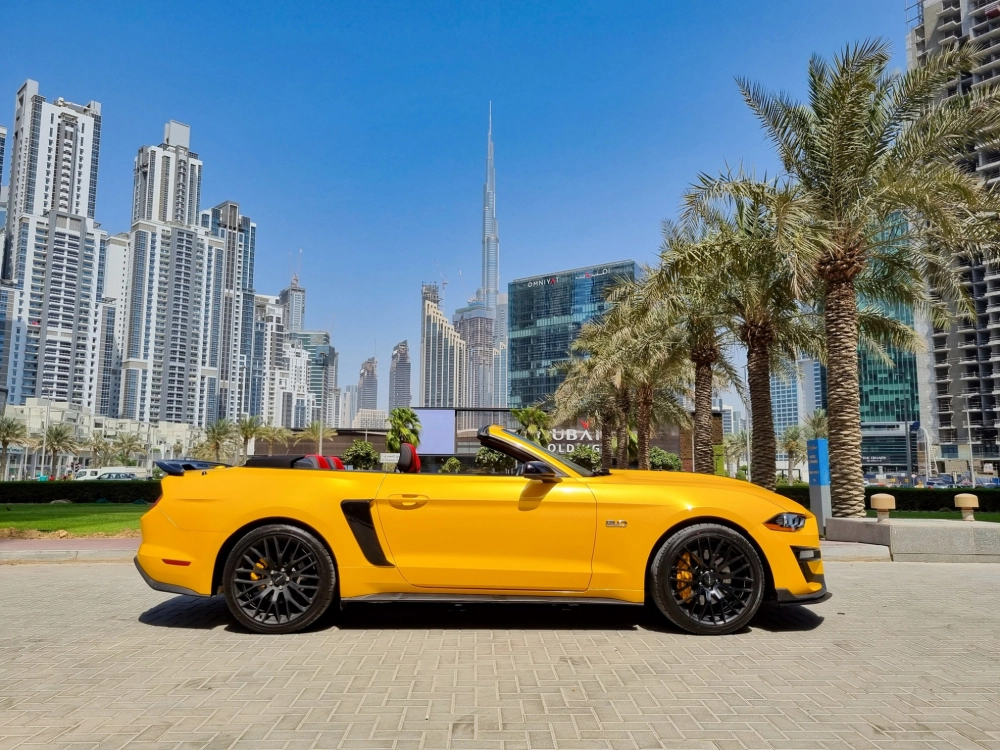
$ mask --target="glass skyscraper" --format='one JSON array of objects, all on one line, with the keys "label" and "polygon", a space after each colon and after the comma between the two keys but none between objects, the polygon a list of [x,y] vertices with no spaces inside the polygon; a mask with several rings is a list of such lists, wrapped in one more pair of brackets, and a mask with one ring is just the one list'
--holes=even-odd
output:
[{"label": "glass skyscraper", "polygon": [[637,263],[629,260],[514,280],[508,284],[508,313],[510,408],[520,408],[549,401],[564,378],[553,370],[554,365],[567,359],[570,345],[584,323],[604,313],[608,306],[605,298],[607,289],[621,279],[635,280],[637,273]]}]

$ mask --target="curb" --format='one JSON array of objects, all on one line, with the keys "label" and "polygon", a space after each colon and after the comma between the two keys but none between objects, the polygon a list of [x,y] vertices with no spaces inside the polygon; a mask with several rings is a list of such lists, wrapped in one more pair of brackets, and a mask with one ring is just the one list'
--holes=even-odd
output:
[{"label": "curb", "polygon": [[0,565],[8,564],[35,563],[43,562],[52,563],[95,562],[131,562],[135,555],[135,549],[108,550],[93,549],[89,550],[0,550]]}]

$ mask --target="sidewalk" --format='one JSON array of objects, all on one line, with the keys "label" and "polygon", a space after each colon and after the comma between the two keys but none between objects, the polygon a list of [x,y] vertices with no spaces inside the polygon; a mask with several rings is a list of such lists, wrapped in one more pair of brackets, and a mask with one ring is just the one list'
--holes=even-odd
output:
[{"label": "sidewalk", "polygon": [[[68,562],[131,561],[136,554],[140,540],[135,539],[55,539],[33,540],[0,540],[0,564],[43,562]],[[827,561],[864,562],[887,562],[891,560],[888,547],[868,544],[822,541],[822,558]]]},{"label": "sidewalk", "polygon": [[100,538],[98,539],[36,539],[26,540],[8,539],[0,540],[0,564],[40,562],[75,562],[132,561],[137,551],[141,539],[136,538],[114,539]]}]

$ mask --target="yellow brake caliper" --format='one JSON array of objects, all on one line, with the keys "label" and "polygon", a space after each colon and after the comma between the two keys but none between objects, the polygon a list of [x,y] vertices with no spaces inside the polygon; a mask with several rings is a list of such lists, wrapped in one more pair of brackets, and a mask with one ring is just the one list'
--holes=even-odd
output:
[{"label": "yellow brake caliper", "polygon": [[694,594],[690,583],[687,582],[693,581],[693,574],[691,571],[691,565],[690,554],[686,552],[680,558],[677,565],[677,578],[679,579],[676,584],[677,590],[683,600],[687,600]]}]

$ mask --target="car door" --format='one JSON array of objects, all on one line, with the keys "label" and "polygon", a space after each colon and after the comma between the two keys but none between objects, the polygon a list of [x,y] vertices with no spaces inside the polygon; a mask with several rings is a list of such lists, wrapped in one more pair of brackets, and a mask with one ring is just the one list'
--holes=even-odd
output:
[{"label": "car door", "polygon": [[490,476],[439,474],[389,474],[379,488],[377,499],[378,514],[395,563],[406,581],[416,586],[473,589],[581,591],[589,586],[596,528],[596,500],[587,486],[578,479],[566,477],[557,483],[546,483],[517,476]]}]

